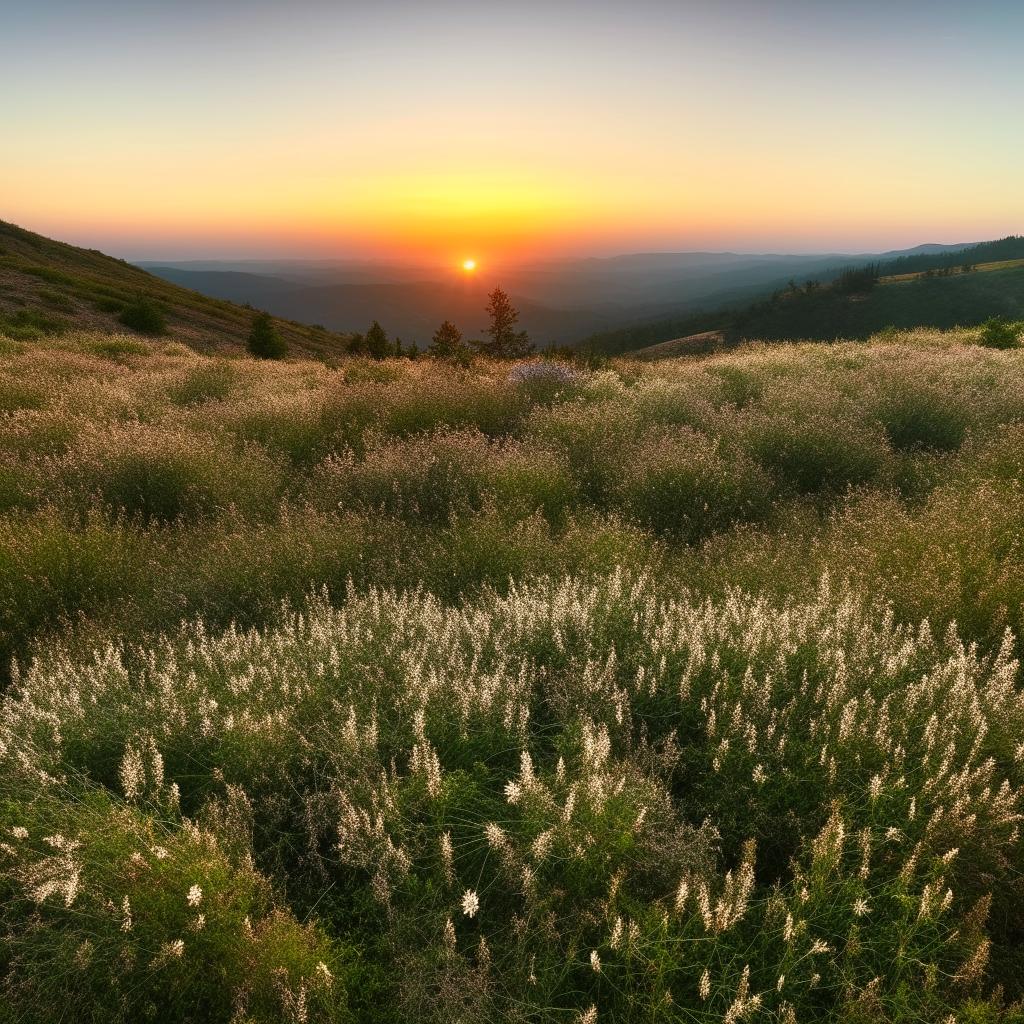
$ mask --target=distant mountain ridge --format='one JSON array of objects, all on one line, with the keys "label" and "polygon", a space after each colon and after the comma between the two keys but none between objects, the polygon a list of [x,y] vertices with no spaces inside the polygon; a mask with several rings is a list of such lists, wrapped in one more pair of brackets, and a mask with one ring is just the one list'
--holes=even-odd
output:
[{"label": "distant mountain ridge", "polygon": [[[591,336],[582,344],[607,353],[623,353],[665,346],[674,351],[673,343],[714,332],[727,342],[754,340],[864,338],[887,327],[904,328],[918,326],[944,328],[975,325],[994,315],[1024,319],[1024,236],[1009,236],[1003,239],[961,247],[927,245],[900,252],[892,258],[869,261],[880,279],[876,285],[850,292],[827,285],[836,275],[811,276],[805,281],[793,281],[769,295],[747,304],[735,303],[678,317],[655,318]],[[863,260],[847,270],[865,266]]]},{"label": "distant mountain ridge", "polygon": [[577,343],[587,336],[640,323],[748,301],[784,285],[790,278],[828,280],[846,268],[869,260],[917,255],[924,252],[954,252],[965,245],[928,244],[881,254],[752,254],[725,252],[665,252],[543,261],[520,266],[482,267],[475,278],[461,279],[454,270],[368,262],[294,260],[147,262],[139,264],[158,276],[203,293],[268,309],[277,315],[314,321],[338,331],[362,331],[375,318],[392,334],[424,347],[442,320],[452,320],[470,337],[480,335],[487,291],[497,283],[510,293],[520,313],[522,325],[538,343]]}]

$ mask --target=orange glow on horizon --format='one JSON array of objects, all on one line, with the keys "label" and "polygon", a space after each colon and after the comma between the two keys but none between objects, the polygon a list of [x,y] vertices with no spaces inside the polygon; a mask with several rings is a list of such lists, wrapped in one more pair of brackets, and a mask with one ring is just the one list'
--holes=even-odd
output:
[{"label": "orange glow on horizon", "polygon": [[[43,0],[8,7],[0,77],[20,99],[4,117],[0,216],[31,230],[129,258],[329,258],[418,261],[453,276],[490,274],[513,262],[651,251],[868,252],[932,241],[963,242],[1020,232],[1024,219],[1020,173],[1024,136],[1005,130],[1019,119],[1018,3],[992,0],[1007,16],[984,18],[966,7],[923,22],[908,8],[896,20],[864,18],[857,4],[818,4],[811,19],[796,0],[777,3],[592,4],[581,19],[578,4],[510,5],[498,15],[479,3],[404,4],[399,18],[384,4],[253,4],[250,18],[229,17],[232,4],[136,4],[106,32],[91,5]],[[972,69],[951,93],[931,87],[928,78],[943,60]],[[530,75],[496,73],[495,38],[509,54],[529,55]],[[864,90],[864,81],[885,74],[893,100],[879,107]],[[752,29],[737,32],[739,7]],[[61,10],[56,34],[50,8]],[[271,58],[282,74],[265,74]]]}]

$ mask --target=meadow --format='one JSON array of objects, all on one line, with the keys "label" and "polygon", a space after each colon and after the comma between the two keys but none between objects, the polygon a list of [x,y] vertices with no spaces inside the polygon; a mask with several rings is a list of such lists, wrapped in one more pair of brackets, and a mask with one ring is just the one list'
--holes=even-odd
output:
[{"label": "meadow", "polygon": [[0,1020],[223,1022],[914,1022],[1001,1024],[1024,1021],[1023,697],[1018,661],[1024,628],[1024,349],[988,349],[971,330],[887,332],[860,343],[752,345],[705,358],[585,366],[549,361],[452,365],[421,359],[268,362],[200,354],[177,343],[81,331],[0,346]]}]

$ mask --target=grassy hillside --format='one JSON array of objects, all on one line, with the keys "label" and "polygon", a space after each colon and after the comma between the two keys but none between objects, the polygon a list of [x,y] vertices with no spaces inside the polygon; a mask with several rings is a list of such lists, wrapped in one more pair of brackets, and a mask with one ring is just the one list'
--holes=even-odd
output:
[{"label": "grassy hillside", "polygon": [[[161,332],[203,351],[237,349],[245,345],[253,315],[252,311],[223,300],[213,299],[168,282],[124,262],[92,250],[86,250],[51,240],[0,220],[0,334],[25,339],[62,334],[72,330],[128,331],[119,318],[141,298],[161,311],[167,327]],[[343,338],[319,328],[281,319],[275,322],[280,334],[296,352],[329,356],[342,350]]]},{"label": "grassy hillside", "polygon": [[7,680],[0,715],[0,1020],[24,1022],[661,1021],[1020,1022],[1024,900],[1021,538],[1024,534],[1024,350],[988,351],[963,332],[914,332],[858,344],[756,346],[696,361],[622,362],[592,373],[553,364],[441,366],[423,361],[270,364],[205,357],[176,342],[125,351],[96,334],[0,346],[0,637]]},{"label": "grassy hillside", "polygon": [[[806,339],[812,340],[863,339],[887,328],[931,327],[940,329],[978,325],[993,315],[1024,320],[1024,259],[986,260],[986,256],[1020,252],[1024,247],[1024,239],[1008,239],[967,249],[964,253],[907,257],[877,264],[882,276],[877,286],[865,291],[848,292],[817,279],[791,286],[752,304],[709,311],[682,318],[639,324],[625,329],[592,336],[582,346],[610,353],[623,353],[711,331],[721,332],[727,341]],[[968,260],[966,274],[954,260]]]}]

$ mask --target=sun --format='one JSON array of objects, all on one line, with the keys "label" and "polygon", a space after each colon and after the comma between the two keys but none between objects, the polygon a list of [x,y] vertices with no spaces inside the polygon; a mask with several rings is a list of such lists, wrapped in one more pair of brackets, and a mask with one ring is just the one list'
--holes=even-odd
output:
[{"label": "sun", "polygon": [[463,259],[462,266],[463,270],[469,273],[475,271],[477,264],[475,259],[471,258]]}]

